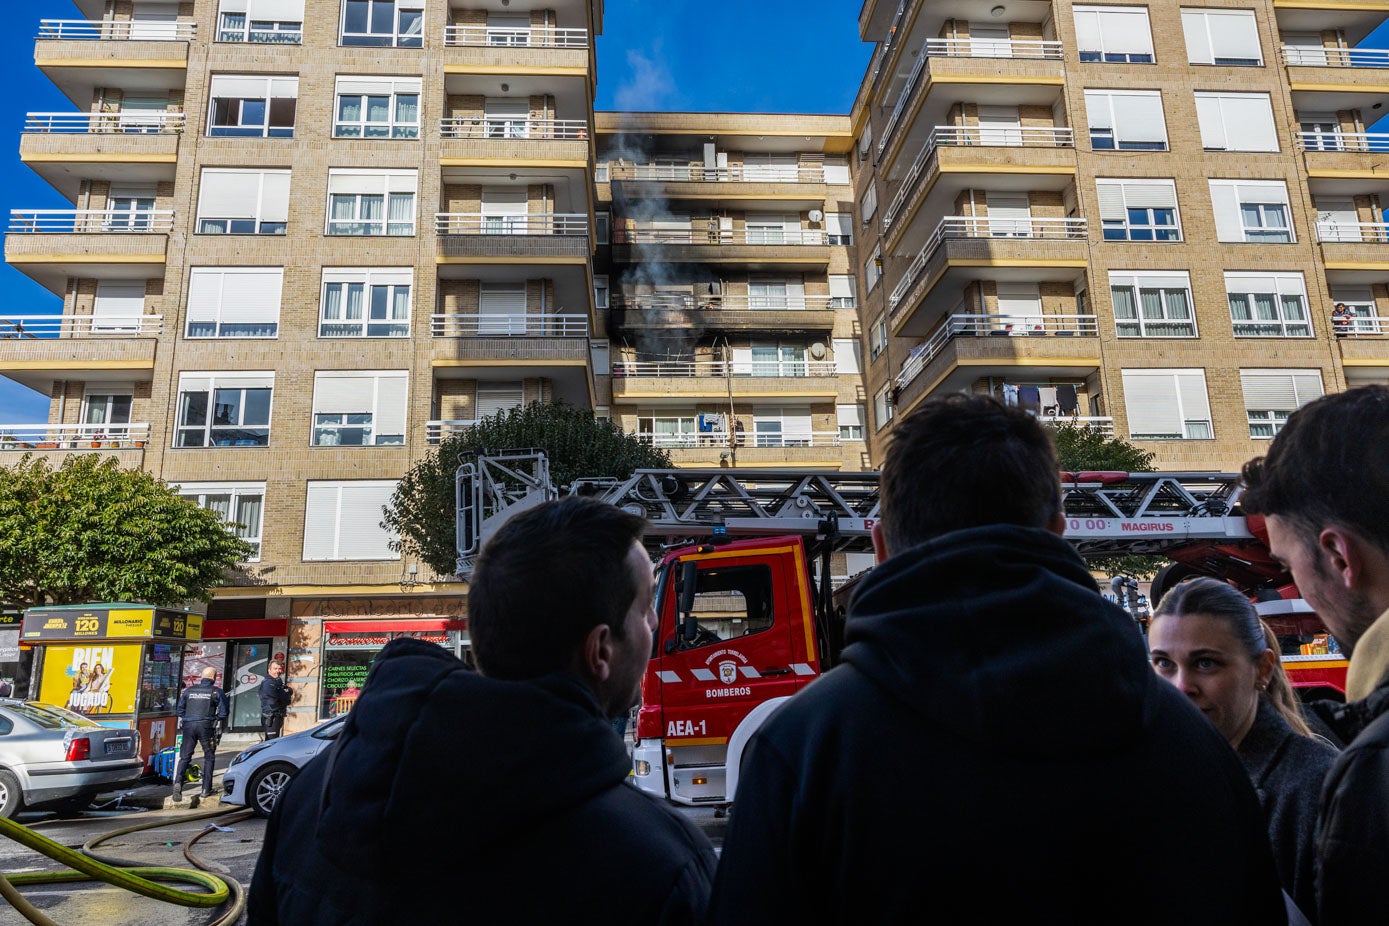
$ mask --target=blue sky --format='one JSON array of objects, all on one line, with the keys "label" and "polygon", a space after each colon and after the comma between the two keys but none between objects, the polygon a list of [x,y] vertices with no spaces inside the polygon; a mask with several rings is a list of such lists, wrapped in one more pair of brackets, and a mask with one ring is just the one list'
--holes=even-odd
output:
[{"label": "blue sky", "polygon": [[[598,109],[848,113],[872,48],[858,40],[855,0],[753,0],[744,3],[679,0],[606,0],[605,30],[598,40]],[[10,209],[73,208],[18,160],[19,133],[26,112],[71,112],[74,108],[33,66],[34,39],[40,19],[81,19],[69,0],[0,0],[0,74],[11,92],[0,94],[0,230],[7,227]],[[11,268],[0,263],[0,317],[60,312],[62,301]],[[0,424],[47,421],[48,399],[0,376]]]}]

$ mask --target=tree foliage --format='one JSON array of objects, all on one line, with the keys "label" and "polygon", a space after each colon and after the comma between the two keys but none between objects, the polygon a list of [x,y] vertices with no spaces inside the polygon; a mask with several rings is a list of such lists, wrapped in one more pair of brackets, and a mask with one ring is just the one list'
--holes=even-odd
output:
[{"label": "tree foliage", "polygon": [[[1116,437],[1107,437],[1097,429],[1066,424],[1052,427],[1062,472],[1102,471],[1149,472],[1154,471],[1153,460],[1155,455]],[[1090,556],[1087,561],[1091,568],[1109,575],[1130,575],[1149,578],[1166,562],[1162,557],[1151,555]]]},{"label": "tree foliage", "polygon": [[636,469],[670,467],[669,455],[609,422],[595,419],[590,411],[562,403],[532,403],[526,406],[497,413],[442,441],[437,449],[415,464],[401,480],[385,512],[383,525],[401,537],[396,547],[421,559],[439,575],[451,575],[455,569],[455,476],[456,468],[478,452],[533,448],[546,452],[554,485],[564,487],[577,478],[599,476],[626,478]]},{"label": "tree foliage", "polygon": [[89,454],[69,456],[56,470],[41,458],[28,453],[14,466],[0,467],[0,599],[17,607],[107,601],[129,601],[171,606],[196,599],[208,601],[210,589],[224,581],[226,571],[251,555],[254,548],[229,532],[219,516],[178,495],[166,484],[143,471],[119,469],[115,458]]}]

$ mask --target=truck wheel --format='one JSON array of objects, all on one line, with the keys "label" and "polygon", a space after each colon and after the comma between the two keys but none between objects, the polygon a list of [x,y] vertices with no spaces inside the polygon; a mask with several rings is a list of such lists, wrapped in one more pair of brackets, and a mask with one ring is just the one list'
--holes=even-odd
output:
[{"label": "truck wheel", "polygon": [[22,793],[18,780],[14,774],[7,770],[0,770],[0,818],[11,818],[22,806]]},{"label": "truck wheel", "polygon": [[263,816],[269,816],[282,793],[298,770],[294,766],[283,763],[274,763],[259,769],[247,782],[245,796],[247,805],[257,813]]}]

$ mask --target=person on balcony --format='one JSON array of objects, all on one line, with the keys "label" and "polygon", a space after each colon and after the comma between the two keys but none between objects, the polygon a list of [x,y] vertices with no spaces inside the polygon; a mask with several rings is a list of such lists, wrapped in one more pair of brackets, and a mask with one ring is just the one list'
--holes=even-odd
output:
[{"label": "person on balcony", "polygon": [[1337,337],[1344,337],[1349,333],[1355,318],[1355,314],[1344,302],[1336,302],[1331,317],[1334,332]]}]

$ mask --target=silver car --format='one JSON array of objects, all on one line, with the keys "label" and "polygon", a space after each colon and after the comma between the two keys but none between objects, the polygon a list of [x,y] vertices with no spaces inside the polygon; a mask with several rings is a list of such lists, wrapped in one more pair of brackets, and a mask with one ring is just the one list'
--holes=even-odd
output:
[{"label": "silver car", "polygon": [[342,730],[346,720],[344,715],[332,719],[314,728],[253,745],[233,758],[223,777],[223,803],[244,805],[264,816],[269,816],[280,795],[293,777],[310,759],[329,746]]},{"label": "silver car", "polygon": [[83,808],[98,794],[133,785],[140,779],[145,764],[139,754],[139,734],[136,730],[107,728],[80,714],[48,704],[0,698],[0,816],[9,817],[22,808],[51,807],[73,810]]}]

